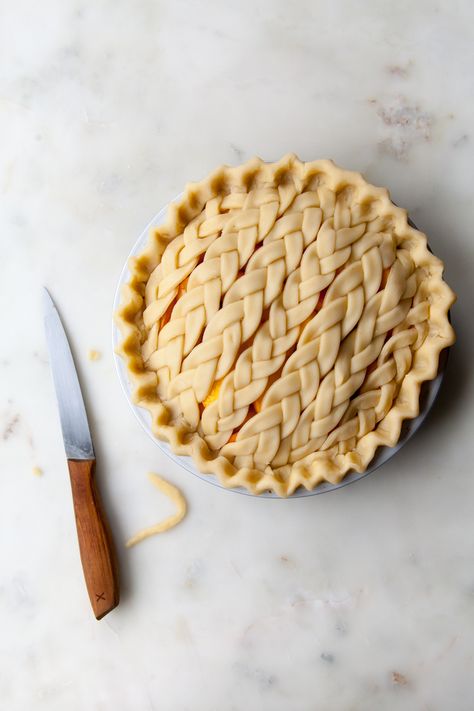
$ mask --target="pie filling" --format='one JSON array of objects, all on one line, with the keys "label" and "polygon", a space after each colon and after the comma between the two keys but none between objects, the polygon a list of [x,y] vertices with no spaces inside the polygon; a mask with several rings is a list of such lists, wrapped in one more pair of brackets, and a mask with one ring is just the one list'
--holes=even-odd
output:
[{"label": "pie filling", "polygon": [[132,277],[119,320],[126,337],[121,349],[138,384],[136,399],[154,414],[154,433],[169,440],[176,450],[192,454],[202,470],[215,472],[227,485],[244,485],[256,492],[270,488],[285,496],[301,484],[311,488],[322,480],[339,480],[350,468],[365,469],[379,443],[396,443],[402,418],[417,415],[420,382],[436,374],[439,351],[454,341],[446,313],[455,296],[442,280],[442,264],[427,250],[425,237],[407,224],[406,213],[392,204],[385,190],[368,185],[359,174],[342,171],[327,160],[304,164],[292,155],[273,165],[256,160],[235,169],[223,169],[203,183],[191,186],[167,225],[153,234],[148,250],[131,265]]}]

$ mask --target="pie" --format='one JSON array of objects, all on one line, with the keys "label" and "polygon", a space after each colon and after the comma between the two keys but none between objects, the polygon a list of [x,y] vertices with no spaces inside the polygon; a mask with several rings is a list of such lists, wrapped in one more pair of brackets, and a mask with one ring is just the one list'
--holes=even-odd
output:
[{"label": "pie", "polygon": [[327,159],[304,163],[289,154],[276,163],[266,163],[257,158],[237,167],[221,167],[201,182],[189,184],[179,202],[170,205],[166,224],[154,229],[146,249],[129,263],[130,274],[117,315],[122,338],[119,353],[125,359],[133,388],[133,401],[151,413],[153,435],[169,442],[175,454],[191,456],[200,472],[215,475],[225,487],[242,486],[256,494],[269,490],[286,497],[302,486],[310,490],[325,480],[337,484],[349,471],[364,472],[380,445],[394,446],[399,440],[402,420],[418,415],[420,386],[437,375],[440,351],[455,342],[448,312],[456,297],[442,278],[443,263],[428,250],[426,237],[408,224],[406,211],[392,204],[387,189],[371,186],[359,173],[346,171]]}]

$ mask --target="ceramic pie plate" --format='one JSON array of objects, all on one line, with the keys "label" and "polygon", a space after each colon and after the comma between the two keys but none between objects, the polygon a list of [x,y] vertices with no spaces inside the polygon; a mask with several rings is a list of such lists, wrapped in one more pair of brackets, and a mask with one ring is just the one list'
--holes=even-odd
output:
[{"label": "ceramic pie plate", "polygon": [[[420,393],[420,414],[415,418],[403,421],[399,442],[392,448],[383,446],[379,447],[368,468],[362,473],[350,472],[338,483],[323,482],[309,492],[301,486],[289,498],[297,498],[317,495],[341,488],[367,476],[376,470],[395,455],[420,427],[431,409],[439,392],[444,375],[449,352],[449,347],[440,352],[438,372],[434,379],[423,383]],[[121,337],[118,327],[113,320],[112,338],[115,363],[120,383],[130,407],[143,429],[159,448],[172,460],[188,472],[221,489],[251,496],[281,499],[277,494],[266,492],[256,495],[241,487],[225,488],[214,475],[203,474],[195,467],[191,457],[175,455],[168,443],[158,440],[153,434],[151,428],[151,416],[148,411],[135,405],[132,401],[130,384],[125,363],[116,353]],[[128,267],[128,260],[144,250],[151,230],[164,222],[168,209],[167,204],[155,216],[145,228],[133,247],[122,270],[115,294],[113,310],[114,315],[119,307],[122,286],[129,280],[130,274]],[[409,224],[416,229],[416,226],[409,220]],[[175,200],[180,199],[180,194]]]}]

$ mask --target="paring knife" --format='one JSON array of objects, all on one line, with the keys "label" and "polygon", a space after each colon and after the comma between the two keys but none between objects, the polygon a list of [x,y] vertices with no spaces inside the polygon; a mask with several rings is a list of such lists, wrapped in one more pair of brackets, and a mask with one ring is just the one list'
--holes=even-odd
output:
[{"label": "paring knife", "polygon": [[57,399],[64,444],[68,463],[80,553],[84,575],[95,618],[100,619],[119,604],[119,596],[118,569],[109,528],[103,512],[94,478],[95,466],[96,461],[84,403],[76,370],[67,338],[56,307],[48,291],[44,287],[43,294],[45,328],[52,373]]}]

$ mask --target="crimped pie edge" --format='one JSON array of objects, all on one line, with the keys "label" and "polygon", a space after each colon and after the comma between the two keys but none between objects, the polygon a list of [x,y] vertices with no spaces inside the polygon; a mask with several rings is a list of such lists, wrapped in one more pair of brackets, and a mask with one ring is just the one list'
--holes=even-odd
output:
[{"label": "crimped pie edge", "polygon": [[[393,447],[399,439],[402,421],[419,415],[419,399],[421,384],[437,375],[440,351],[454,343],[455,336],[447,314],[456,296],[443,280],[443,263],[428,250],[426,236],[408,224],[406,211],[391,202],[388,190],[369,184],[360,173],[341,169],[329,159],[303,163],[293,154],[289,154],[271,164],[256,157],[237,167],[221,166],[202,181],[188,184],[180,200],[170,204],[166,222],[153,230],[143,252],[129,261],[130,276],[127,284],[122,287],[121,302],[115,318],[122,337],[117,353],[124,359],[133,388],[132,399],[135,404],[148,410],[152,419],[152,431],[155,437],[168,442],[175,454],[191,456],[201,473],[215,475],[222,485],[229,488],[242,486],[255,494],[270,490],[283,497],[291,495],[300,485],[311,491],[321,482],[339,483],[351,469],[361,473],[367,468],[379,445]],[[155,382],[153,373],[144,369],[140,348],[140,333],[136,321],[142,311],[143,291],[151,271],[159,262],[166,245],[183,230],[184,226],[202,210],[208,200],[221,193],[226,194],[231,186],[249,187],[255,178],[276,184],[290,173],[294,181],[303,181],[309,176],[324,174],[325,186],[337,192],[351,186],[358,188],[361,205],[377,202],[377,215],[391,217],[398,244],[405,243],[415,264],[424,267],[429,275],[425,283],[431,292],[429,330],[422,345],[413,355],[412,367],[405,377],[392,407],[376,428],[359,440],[355,451],[328,457],[328,452],[319,452],[311,463],[306,463],[304,459],[294,463],[287,481],[280,480],[269,466],[265,472],[247,468],[238,469],[222,455],[215,455],[197,432],[191,433],[183,424],[168,425],[169,411],[152,392]]]}]

